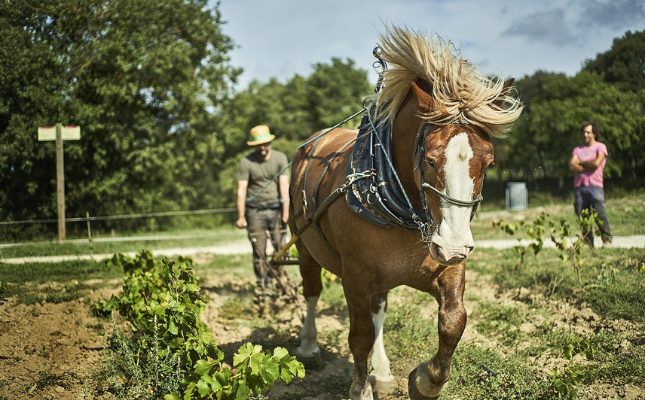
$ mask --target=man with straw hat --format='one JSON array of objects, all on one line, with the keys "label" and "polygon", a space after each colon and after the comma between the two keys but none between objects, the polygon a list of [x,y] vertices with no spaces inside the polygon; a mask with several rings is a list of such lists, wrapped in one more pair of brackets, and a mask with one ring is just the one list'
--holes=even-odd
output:
[{"label": "man with straw hat", "polygon": [[275,137],[266,125],[259,125],[252,128],[247,145],[254,147],[254,151],[245,156],[239,163],[237,174],[237,199],[236,203],[238,215],[236,226],[241,229],[246,228],[253,250],[253,264],[257,282],[258,294],[262,294],[274,285],[266,261],[267,233],[268,231],[274,250],[279,251],[281,235],[280,229],[282,225],[287,223],[289,208],[289,175],[287,158],[284,153],[271,149],[271,142]]}]

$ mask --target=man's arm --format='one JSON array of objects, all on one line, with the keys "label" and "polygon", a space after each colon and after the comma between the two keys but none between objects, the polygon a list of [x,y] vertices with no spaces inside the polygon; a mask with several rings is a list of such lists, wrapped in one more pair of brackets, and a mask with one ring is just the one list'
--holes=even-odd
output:
[{"label": "man's arm", "polygon": [[579,162],[579,164],[583,169],[588,171],[590,170],[594,170],[600,166],[603,161],[604,161],[606,156],[604,155],[606,154],[601,151],[597,152],[597,157],[593,160],[589,161]]},{"label": "man's arm", "polygon": [[581,165],[578,156],[574,154],[571,158],[569,162],[569,170],[575,172],[575,173],[579,173],[584,171],[584,169]]},{"label": "man's arm", "polygon": [[245,206],[247,189],[248,185],[248,181],[244,180],[237,180],[237,192],[236,203],[238,218],[236,222],[236,226],[240,229],[246,228],[247,224],[245,216]]},{"label": "man's arm", "polygon": [[280,194],[280,198],[282,201],[282,222],[286,224],[288,220],[289,214],[289,175],[280,175],[278,178],[279,190]]}]

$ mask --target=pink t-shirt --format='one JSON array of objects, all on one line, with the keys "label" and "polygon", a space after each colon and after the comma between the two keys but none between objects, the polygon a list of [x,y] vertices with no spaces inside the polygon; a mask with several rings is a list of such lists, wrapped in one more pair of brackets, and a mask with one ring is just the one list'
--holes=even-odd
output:
[{"label": "pink t-shirt", "polygon": [[580,173],[576,173],[574,179],[574,187],[587,186],[596,186],[603,187],[603,172],[608,154],[605,144],[596,141],[592,146],[578,146],[573,151],[573,155],[576,155],[580,161],[591,161],[596,159],[599,152],[605,153],[605,158],[599,166],[594,171],[585,171]]}]

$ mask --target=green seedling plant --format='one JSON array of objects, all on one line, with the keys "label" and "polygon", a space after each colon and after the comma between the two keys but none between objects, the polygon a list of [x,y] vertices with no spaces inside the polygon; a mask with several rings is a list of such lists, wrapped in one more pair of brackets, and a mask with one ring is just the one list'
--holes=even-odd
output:
[{"label": "green seedling plant", "polygon": [[[492,222],[494,228],[500,229],[509,235],[513,236],[517,233],[523,232],[524,234],[517,238],[519,243],[514,248],[519,257],[519,266],[521,269],[524,265],[526,255],[531,252],[536,256],[539,254],[543,247],[545,236],[545,223],[549,213],[541,212],[535,220],[531,224],[527,224],[522,220],[514,224],[508,224],[501,220]],[[523,241],[528,241],[528,245],[524,245]]]},{"label": "green seedling plant", "polygon": [[[597,223],[602,223],[596,211],[585,209],[578,218],[578,222],[580,229],[576,235],[573,235],[573,231],[569,224],[563,219],[559,221],[559,224],[550,221],[550,226],[551,240],[555,243],[556,247],[560,252],[560,258],[565,262],[570,261],[577,275],[579,283],[582,283],[581,276],[582,255],[585,243],[585,238],[584,234],[594,228]],[[595,234],[600,234],[597,228]]]},{"label": "green seedling plant", "polygon": [[212,333],[206,325],[200,321],[199,315],[206,305],[207,297],[199,293],[200,288],[192,270],[192,258],[179,258],[179,264],[165,258],[159,263],[155,262],[150,252],[144,250],[133,258],[118,254],[110,262],[122,265],[124,270],[124,286],[121,296],[113,296],[107,301],[101,300],[92,307],[94,315],[106,315],[116,310],[130,322],[131,329],[144,342],[137,344],[141,348],[151,347],[145,340],[146,336],[158,338],[159,356],[172,356],[179,360],[179,368],[186,372],[181,382],[181,393],[169,393],[164,396],[165,400],[192,399],[246,399],[252,391],[256,396],[279,380],[289,383],[295,377],[304,378],[304,366],[282,348],[277,347],[272,354],[262,351],[262,347],[248,343],[242,346],[234,356],[233,367],[223,362],[224,355],[216,346]]},{"label": "green seedling plant", "polygon": [[584,377],[584,372],[583,367],[572,365],[573,358],[579,354],[584,354],[587,360],[592,361],[595,357],[595,350],[593,346],[588,340],[572,337],[570,342],[564,345],[562,349],[563,357],[568,360],[569,364],[560,371],[557,367],[551,371],[550,389],[558,399],[573,400],[577,398],[578,392],[578,386]]}]

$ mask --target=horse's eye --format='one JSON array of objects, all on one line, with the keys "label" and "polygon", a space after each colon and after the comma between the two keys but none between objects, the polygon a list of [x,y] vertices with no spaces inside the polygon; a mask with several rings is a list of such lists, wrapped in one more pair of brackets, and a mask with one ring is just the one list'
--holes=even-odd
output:
[{"label": "horse's eye", "polygon": [[427,160],[426,161],[426,162],[430,168],[434,169],[436,168],[435,165],[434,160],[429,160],[431,159]]}]

